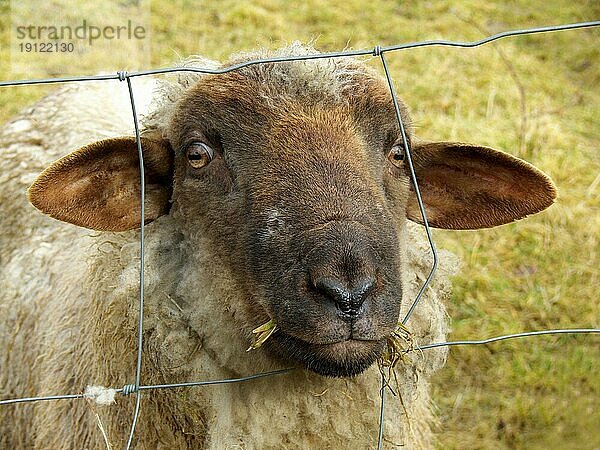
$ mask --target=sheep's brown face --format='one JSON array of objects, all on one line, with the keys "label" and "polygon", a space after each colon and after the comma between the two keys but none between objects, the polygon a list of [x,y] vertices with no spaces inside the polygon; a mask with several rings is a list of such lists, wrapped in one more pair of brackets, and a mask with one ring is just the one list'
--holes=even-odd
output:
[{"label": "sheep's brown face", "polygon": [[347,111],[333,110],[295,117],[294,123],[277,124],[271,129],[265,142],[265,163],[251,169],[252,176],[238,180],[248,186],[245,206],[252,217],[242,235],[251,278],[264,308],[281,330],[273,336],[273,346],[317,372],[325,375],[346,376],[358,374],[372,364],[383,350],[385,339],[396,327],[402,296],[401,270],[402,258],[397,230],[401,224],[397,223],[383,185],[383,178],[386,168],[385,149],[376,146],[353,128]]},{"label": "sheep's brown face", "polygon": [[384,180],[395,170],[387,158],[397,140],[395,117],[388,97],[380,113],[384,120],[378,125],[362,122],[366,106],[380,106],[363,102],[358,110],[342,104],[306,105],[303,99],[286,99],[271,105],[262,104],[256,93],[259,88],[233,75],[203,80],[181,107],[176,123],[186,123],[173,138],[180,153],[176,159],[176,181],[174,199],[186,216],[195,218],[202,229],[214,236],[215,245],[223,246],[223,253],[232,253],[231,262],[240,284],[250,296],[253,319],[247,331],[273,318],[279,328],[262,350],[276,351],[323,375],[338,376],[356,375],[371,365],[382,352],[386,337],[396,328],[403,295],[401,278],[402,248],[398,235],[405,220],[404,205],[408,192],[407,180],[399,180],[394,197],[387,193]]},{"label": "sheep's brown face", "polygon": [[[405,264],[405,219],[420,221],[420,214],[403,157],[396,118],[386,83],[356,63],[352,69],[355,78],[332,96],[331,87],[295,80],[291,62],[283,76],[273,77],[268,68],[204,77],[178,102],[166,139],[148,131],[143,137],[147,184],[146,221],[169,213],[179,222],[190,251],[206,251],[193,246],[201,240],[210,242],[210,253],[228,265],[243,301],[226,310],[248,338],[252,329],[273,319],[279,329],[261,350],[295,361],[318,373],[330,376],[353,376],[368,368],[381,355],[386,337],[395,329],[405,297],[402,281]],[[460,229],[489,227],[512,221],[548,207],[555,197],[554,186],[544,174],[523,161],[491,149],[461,143],[411,143],[413,162],[431,226]],[[92,229],[118,231],[140,226],[137,146],[132,138],[118,138],[91,144],[55,163],[38,178],[29,191],[31,203],[53,217]]]}]

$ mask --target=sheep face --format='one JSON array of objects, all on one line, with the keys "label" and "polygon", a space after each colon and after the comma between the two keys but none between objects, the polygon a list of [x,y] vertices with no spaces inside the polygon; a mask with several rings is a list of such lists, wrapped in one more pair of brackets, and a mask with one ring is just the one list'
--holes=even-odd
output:
[{"label": "sheep face", "polygon": [[[204,77],[177,102],[163,133],[145,132],[142,141],[146,157],[147,185],[147,222],[168,213],[178,220],[191,250],[202,237],[210,242],[212,252],[228,263],[245,301],[239,305],[238,326],[244,334],[272,318],[279,328],[264,350],[295,361],[320,374],[332,376],[354,376],[374,363],[384,348],[386,338],[396,327],[401,306],[412,299],[403,297],[404,233],[406,219],[421,221],[391,98],[384,80],[356,62],[342,84],[332,71],[334,87],[297,80],[293,62]],[[420,143],[408,134],[408,139],[430,224],[438,227],[459,229],[489,227],[515,220],[548,207],[556,196],[553,185],[544,174],[521,160],[488,148],[456,143]],[[62,159],[45,171],[29,190],[32,204],[53,217],[90,228],[117,231],[139,227],[139,189],[136,144],[130,137],[94,143]],[[410,123],[402,105],[403,122]],[[310,69],[311,62],[299,63]]]},{"label": "sheep face", "polygon": [[[382,350],[386,338],[396,326],[402,299],[401,268],[404,254],[399,233],[406,218],[404,212],[408,194],[408,182],[404,172],[393,176],[391,164],[386,158],[397,137],[397,124],[385,85],[375,85],[372,90],[382,98],[364,98],[358,103],[344,97],[335,102],[311,104],[302,95],[273,97],[267,103],[256,94],[262,88],[253,80],[232,74],[204,78],[178,106],[171,128],[170,142],[175,150],[174,208],[189,224],[211,234],[215,245],[235,263],[243,291],[251,293],[253,314],[265,321],[274,318],[279,330],[272,338],[271,347],[280,353],[291,355],[315,371],[328,375],[354,375],[372,364]],[[209,164],[196,164],[197,153],[206,151],[199,143],[208,145],[214,155]],[[399,189],[386,188],[386,179],[394,177]],[[381,122],[368,117],[369,109],[379,111]]]}]

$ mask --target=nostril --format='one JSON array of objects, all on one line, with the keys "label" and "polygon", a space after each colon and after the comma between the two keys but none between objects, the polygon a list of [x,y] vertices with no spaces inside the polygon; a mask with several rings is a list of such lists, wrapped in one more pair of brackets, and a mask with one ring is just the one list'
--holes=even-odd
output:
[{"label": "nostril", "polygon": [[375,280],[370,277],[361,279],[354,283],[354,287],[350,288],[339,280],[335,278],[323,277],[314,281],[314,285],[316,290],[335,303],[338,310],[345,315],[356,317],[361,313],[361,307],[374,288]]},{"label": "nostril", "polygon": [[352,291],[352,296],[356,298],[361,299],[361,304],[367,298],[372,291],[374,287],[375,283],[374,279],[370,277],[366,278],[360,279],[356,286]]},{"label": "nostril", "polygon": [[338,280],[334,278],[323,277],[315,280],[314,285],[317,290],[318,291],[327,297],[335,301],[336,304],[341,303],[349,303],[351,299],[351,294],[348,288],[345,286]]}]

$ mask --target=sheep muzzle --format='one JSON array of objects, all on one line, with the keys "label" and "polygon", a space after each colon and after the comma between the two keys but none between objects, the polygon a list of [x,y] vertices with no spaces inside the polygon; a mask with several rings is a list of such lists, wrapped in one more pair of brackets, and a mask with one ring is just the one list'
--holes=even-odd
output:
[{"label": "sheep muzzle", "polygon": [[360,373],[373,364],[383,350],[386,338],[396,326],[401,303],[400,257],[394,233],[374,232],[368,224],[351,220],[336,220],[309,227],[309,232],[292,232],[277,241],[261,239],[249,246],[253,251],[252,267],[260,289],[264,309],[277,324],[278,329],[269,340],[266,348],[293,360],[318,373],[329,376],[352,376]]}]

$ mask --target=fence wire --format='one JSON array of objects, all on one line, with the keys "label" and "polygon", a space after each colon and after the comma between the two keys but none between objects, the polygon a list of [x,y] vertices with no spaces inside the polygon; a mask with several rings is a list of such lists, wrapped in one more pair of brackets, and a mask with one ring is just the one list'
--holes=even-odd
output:
[{"label": "fence wire", "polygon": [[[123,395],[136,394],[136,402],[126,448],[128,450],[132,447],[140,407],[141,391],[148,390],[204,386],[244,382],[260,378],[286,374],[297,369],[291,368],[259,373],[240,378],[155,385],[141,385],[141,375],[144,309],[145,227],[145,182],[144,159],[134,95],[131,79],[135,77],[180,72],[195,72],[207,74],[223,74],[257,64],[273,63],[332,58],[371,56],[380,58],[389,88],[403,142],[407,164],[432,255],[432,265],[429,273],[401,323],[406,324],[417,306],[423,294],[429,285],[436,271],[438,260],[436,249],[426,215],[413,165],[411,154],[392,79],[384,53],[423,47],[434,46],[469,48],[480,46],[503,38],[524,35],[571,30],[600,26],[600,21],[591,21],[551,26],[513,30],[497,33],[476,41],[466,42],[443,40],[430,40],[387,46],[378,45],[371,49],[324,53],[285,57],[264,58],[247,61],[218,69],[191,67],[173,67],[131,72],[119,71],[112,75],[99,75],[0,81],[0,87],[42,84],[110,80],[126,81],[130,100],[139,158],[141,192],[140,199],[141,206],[140,247],[138,342],[135,382],[112,390]],[[600,334],[599,328],[577,328],[534,331],[503,335],[481,340],[468,340],[432,343],[418,346],[406,351],[419,351],[442,347],[469,345],[485,345],[504,340],[545,335],[576,334]],[[0,406],[31,402],[87,398],[87,393],[32,397],[0,400]],[[385,412],[385,394],[388,381],[382,371],[377,449],[382,449]]]}]

